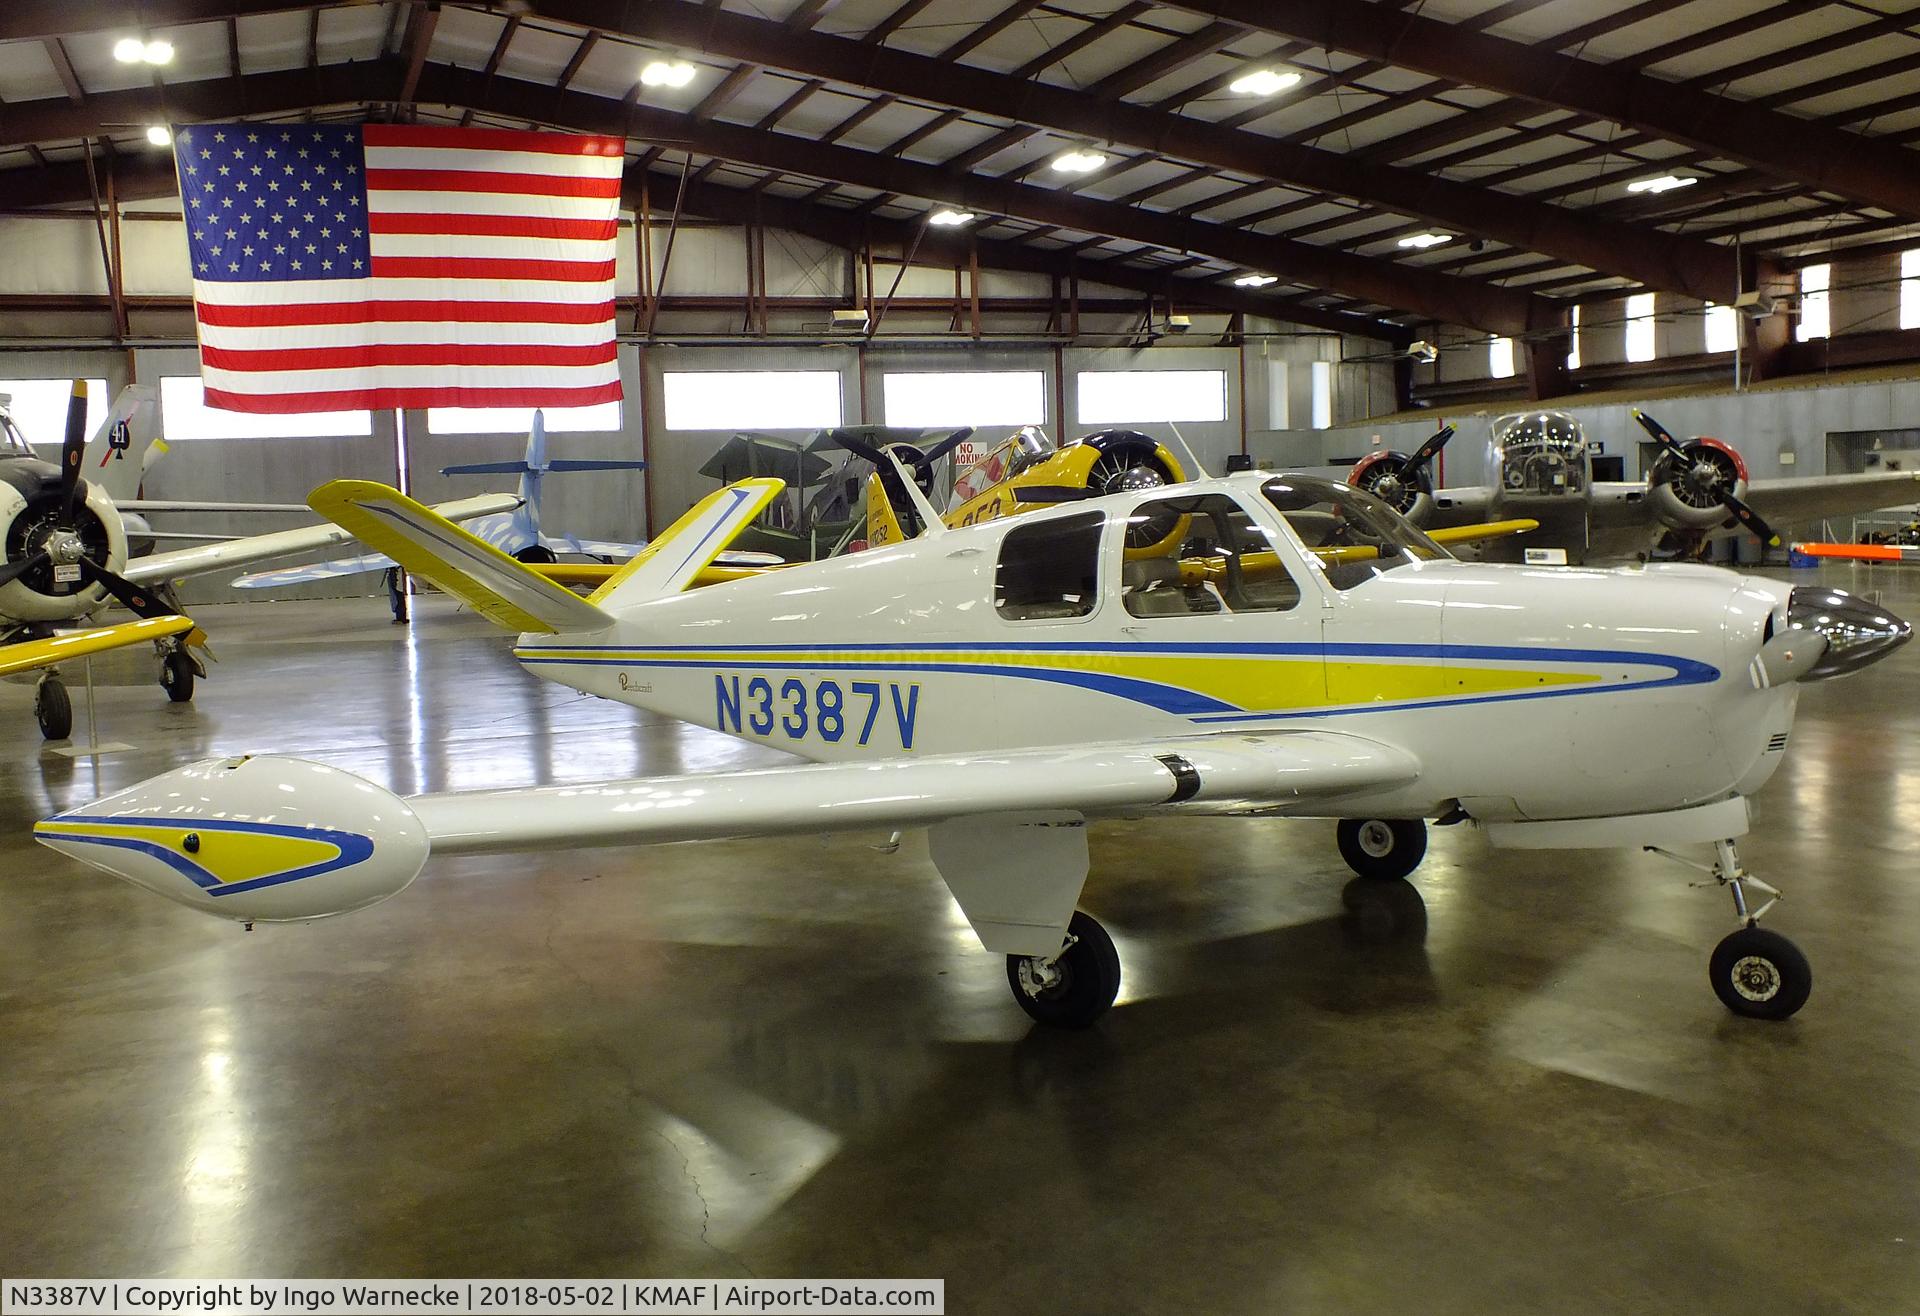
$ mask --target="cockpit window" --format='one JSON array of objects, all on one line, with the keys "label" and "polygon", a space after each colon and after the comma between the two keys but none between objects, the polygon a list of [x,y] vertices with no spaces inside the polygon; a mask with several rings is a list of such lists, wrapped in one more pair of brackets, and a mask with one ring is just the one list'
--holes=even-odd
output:
[{"label": "cockpit window", "polygon": [[1099,512],[1085,512],[1020,522],[1003,539],[996,573],[995,604],[1001,617],[1014,621],[1071,619],[1091,614],[1097,602],[1099,546],[1105,517]]},{"label": "cockpit window", "polygon": [[1541,411],[1503,416],[1494,421],[1492,432],[1496,465],[1504,493],[1509,497],[1559,497],[1582,493],[1588,482],[1589,458],[1585,434],[1578,420],[1567,412]]},{"label": "cockpit window", "polygon": [[31,457],[36,455],[31,446],[15,425],[10,415],[0,410],[0,455],[26,456]]},{"label": "cockpit window", "polygon": [[1140,504],[1129,516],[1127,535],[1122,540],[1121,594],[1126,610],[1135,618],[1288,610],[1298,605],[1301,591],[1264,530],[1237,501],[1220,493],[1194,496],[1162,498]]},{"label": "cockpit window", "polygon": [[1382,573],[1411,562],[1449,559],[1449,553],[1376,497],[1346,484],[1317,478],[1290,475],[1266,481],[1261,491],[1290,527],[1320,560],[1330,583],[1337,589],[1348,590]]}]

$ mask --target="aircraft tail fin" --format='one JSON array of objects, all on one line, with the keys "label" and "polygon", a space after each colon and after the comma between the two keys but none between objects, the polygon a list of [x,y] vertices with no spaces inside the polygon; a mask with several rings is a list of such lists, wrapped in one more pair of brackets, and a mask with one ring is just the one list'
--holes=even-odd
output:
[{"label": "aircraft tail fin", "polygon": [[159,416],[156,404],[157,390],[151,385],[129,385],[119,390],[102,424],[89,439],[81,471],[90,484],[98,485],[116,503],[138,499],[143,477],[153,461],[166,451],[166,444],[159,436]]},{"label": "aircraft tail fin", "polygon": [[590,595],[587,602],[610,610],[685,590],[727,548],[733,539],[785,489],[785,481],[772,478],[750,478],[727,486],[705,497]]},{"label": "aircraft tail fin", "polygon": [[425,506],[387,486],[369,481],[337,480],[317,488],[308,500],[311,507],[371,548],[385,554],[412,573],[465,602],[497,624],[511,631],[557,634],[594,632],[611,625],[612,618],[588,601],[554,583]]}]

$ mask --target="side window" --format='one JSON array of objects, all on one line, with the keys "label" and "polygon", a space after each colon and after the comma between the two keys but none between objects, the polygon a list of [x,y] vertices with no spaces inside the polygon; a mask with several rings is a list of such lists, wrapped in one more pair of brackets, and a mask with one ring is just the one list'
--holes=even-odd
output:
[{"label": "side window", "polygon": [[1018,523],[1003,539],[996,573],[995,604],[1001,617],[1011,620],[1071,619],[1091,614],[1097,602],[1099,542],[1105,517],[1098,512],[1087,512],[1068,516]]},{"label": "side window", "polygon": [[1284,611],[1298,606],[1301,591],[1264,530],[1237,502],[1223,494],[1160,499],[1141,504],[1130,515],[1122,571],[1122,599],[1128,612],[1135,617],[1187,616],[1234,612]]}]

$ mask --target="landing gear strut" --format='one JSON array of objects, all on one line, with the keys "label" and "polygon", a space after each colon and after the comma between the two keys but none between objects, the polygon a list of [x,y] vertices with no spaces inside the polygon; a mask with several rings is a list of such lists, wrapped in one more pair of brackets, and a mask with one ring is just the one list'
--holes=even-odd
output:
[{"label": "landing gear strut", "polygon": [[1341,857],[1355,873],[1363,878],[1389,880],[1405,878],[1420,864],[1427,849],[1426,825],[1421,819],[1345,819],[1338,824],[1337,841]]},{"label": "landing gear strut", "polygon": [[[1709,961],[1710,981],[1717,996],[1731,1012],[1746,1017],[1782,1021],[1804,1006],[1812,987],[1812,972],[1804,953],[1788,938],[1758,926],[1758,921],[1782,897],[1780,890],[1750,873],[1741,865],[1732,839],[1715,842],[1715,863],[1706,866],[1655,847],[1647,849],[1712,876],[1713,884],[1729,888],[1741,926],[1718,943]],[[1749,910],[1746,890],[1750,888],[1768,897],[1757,909]]]},{"label": "landing gear strut", "polygon": [[36,688],[34,706],[36,718],[45,740],[69,739],[72,729],[72,706],[67,690],[57,675],[49,669],[41,678]]},{"label": "landing gear strut", "polygon": [[1007,962],[1008,979],[1017,1003],[1037,1022],[1058,1027],[1081,1029],[1089,1027],[1110,1008],[1119,990],[1121,971],[1117,951],[1103,927],[1087,913],[1076,911],[1069,922],[1063,948],[1050,957],[1008,955]]}]

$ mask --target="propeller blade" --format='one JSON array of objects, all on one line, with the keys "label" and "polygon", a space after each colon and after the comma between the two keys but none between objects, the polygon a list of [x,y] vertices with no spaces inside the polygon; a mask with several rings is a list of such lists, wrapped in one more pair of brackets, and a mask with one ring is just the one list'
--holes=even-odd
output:
[{"label": "propeller blade", "polygon": [[1014,487],[1013,493],[1016,502],[1040,505],[1049,505],[1081,500],[1094,496],[1093,489],[1080,486],[1056,486],[1031,485]]},{"label": "propeller blade", "polygon": [[52,556],[44,549],[0,566],[0,585],[10,583],[22,575],[50,561]]},{"label": "propeller blade", "polygon": [[71,526],[78,494],[79,473],[83,461],[87,438],[85,428],[89,384],[83,379],[76,379],[74,383],[68,406],[65,437],[62,450],[61,488],[62,506],[60,521],[63,526]]},{"label": "propeller blade", "polygon": [[974,427],[966,427],[954,432],[927,451],[921,459],[921,465],[930,469],[933,463],[946,456],[971,436],[974,432]]},{"label": "propeller blade", "polygon": [[122,605],[142,618],[150,618],[176,615],[173,609],[161,603],[149,592],[83,556],[78,563],[83,577],[89,584],[99,584]]},{"label": "propeller blade", "polygon": [[1780,538],[1762,518],[1743,502],[1730,494],[1722,494],[1721,501],[1723,505],[1743,527],[1760,539],[1763,544],[1777,548],[1781,543]]},{"label": "propeller blade", "polygon": [[1421,445],[1408,460],[1405,469],[1409,473],[1419,470],[1427,464],[1440,452],[1455,433],[1455,425],[1449,424],[1438,431]]},{"label": "propeller blade", "polygon": [[1659,421],[1635,408],[1632,413],[1633,417],[1657,444],[1675,463],[1683,465],[1688,460],[1683,446]]},{"label": "propeller blade", "polygon": [[830,436],[834,442],[851,453],[872,463],[878,468],[884,470],[890,469],[890,463],[886,462],[879,448],[864,441],[841,429],[830,431]]}]

